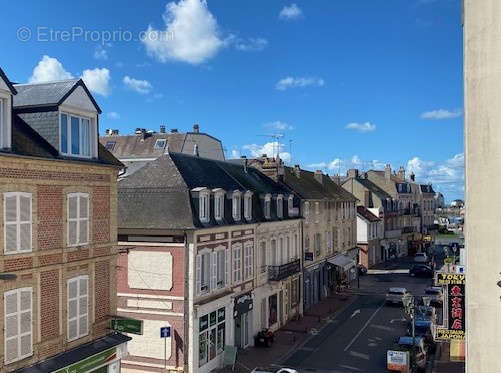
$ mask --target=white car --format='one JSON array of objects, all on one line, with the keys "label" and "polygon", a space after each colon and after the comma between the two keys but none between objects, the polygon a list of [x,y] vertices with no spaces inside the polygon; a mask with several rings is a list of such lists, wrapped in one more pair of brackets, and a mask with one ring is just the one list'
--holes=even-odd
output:
[{"label": "white car", "polygon": [[386,303],[389,304],[403,304],[403,298],[409,294],[406,289],[407,288],[396,287],[392,287],[391,289],[390,287],[386,295]]},{"label": "white car", "polygon": [[426,254],[427,253],[417,253],[414,258],[414,261],[420,263],[426,263],[428,262],[428,258]]}]

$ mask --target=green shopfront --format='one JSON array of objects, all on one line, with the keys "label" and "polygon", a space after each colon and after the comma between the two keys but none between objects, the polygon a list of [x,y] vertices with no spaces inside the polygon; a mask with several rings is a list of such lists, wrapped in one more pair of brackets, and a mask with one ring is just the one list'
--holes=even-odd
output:
[{"label": "green shopfront", "polygon": [[95,373],[120,373],[120,361],[117,354],[117,346],[110,349],[89,357],[83,360],[61,369],[53,373],[86,373],[90,372]]}]

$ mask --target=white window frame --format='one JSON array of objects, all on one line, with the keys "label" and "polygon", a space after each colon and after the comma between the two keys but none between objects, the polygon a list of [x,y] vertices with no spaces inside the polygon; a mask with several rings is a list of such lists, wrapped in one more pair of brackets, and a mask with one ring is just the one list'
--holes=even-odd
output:
[{"label": "white window frame", "polygon": [[6,110],[4,109],[6,106],[6,101],[7,100],[2,97],[0,97],[0,148],[8,147],[4,144],[3,139],[4,141],[4,133],[6,130],[6,124],[4,118],[4,117]]},{"label": "white window frame", "polygon": [[271,219],[271,196],[270,194],[266,194],[264,200],[264,211],[265,219]]},{"label": "white window frame", "polygon": [[224,203],[225,193],[222,191],[218,191],[214,193],[214,216],[217,221],[223,220],[224,216]]},{"label": "white window frame", "polygon": [[304,216],[307,220],[309,217],[309,209],[310,205],[309,201],[306,201],[304,204]]},{"label": "white window frame", "polygon": [[260,273],[266,273],[267,269],[267,260],[266,256],[267,252],[267,248],[266,241],[262,240],[264,241],[261,241],[259,246],[260,248],[259,254],[260,256]]},{"label": "white window frame", "polygon": [[[68,193],[67,196],[67,246],[72,247],[88,245],[89,244],[90,228],[90,197],[89,193],[83,193],[79,192],[77,193]],[[77,218],[70,218],[70,204],[69,202],[70,198],[77,198]],[[87,198],[87,217],[83,219],[80,215],[80,198]],[[78,242],[72,244],[69,242],[70,238],[69,231],[70,233],[70,222],[76,222],[76,241]],[[84,241],[81,240],[80,235],[80,222],[87,220],[87,236]]]},{"label": "white window frame", "polygon": [[279,194],[277,197],[277,202],[276,200],[277,206],[277,217],[281,219],[282,217],[283,219],[283,195]]},{"label": "white window frame", "polygon": [[[216,270],[216,288],[222,288],[226,286],[226,248],[222,246],[215,249],[216,257],[217,261]],[[222,264],[221,262],[222,259]]]},{"label": "white window frame", "polygon": [[[95,149],[97,149],[97,137],[95,129],[94,118],[89,116],[86,116],[81,114],[77,114],[66,111],[60,111],[59,116],[59,149],[61,154],[71,157],[88,158],[93,158],[94,156]],[[73,154],[71,150],[71,117],[78,118],[79,122],[79,154]],[[89,154],[85,156],[82,152],[83,147],[82,126],[82,120],[89,120],[89,133],[88,137],[89,147]],[[67,121],[66,125],[67,127],[66,140],[67,152],[62,152],[62,118],[63,114],[67,116]]]},{"label": "white window frame", "polygon": [[[32,252],[33,226],[33,207],[32,194],[23,192],[6,192],[3,199],[4,207],[3,215],[4,227],[4,254],[6,255],[23,253]],[[10,197],[16,197],[16,222],[7,222],[6,199]],[[7,226],[16,224],[16,251],[7,251]],[[26,224],[30,224],[30,232],[29,249],[21,250],[21,226]],[[20,200],[21,197],[25,197],[29,198],[30,202],[30,219],[21,221]]]},{"label": "white window frame", "polygon": [[[4,359],[5,365],[13,363],[21,360],[33,355],[33,287],[24,287],[4,292]],[[21,294],[26,291],[30,292],[30,308],[29,310],[31,323],[29,332],[21,333],[21,315],[27,312],[27,310],[21,311]],[[16,315],[17,319],[17,330],[18,332],[15,336],[7,337],[6,328],[6,318],[11,316]],[[11,360],[7,360],[7,340],[17,339],[18,347],[18,356]],[[16,294],[17,305],[16,306],[16,312],[12,313],[7,313],[7,303],[6,298],[11,294]],[[29,353],[21,356],[21,338],[30,334],[30,344],[31,348]]]},{"label": "white window frame", "polygon": [[[199,254],[200,256],[200,262],[201,266],[200,275],[200,287],[198,291],[199,294],[205,294],[210,292],[211,270],[211,252],[204,252]],[[205,273],[205,279],[204,275]]]},{"label": "white window frame", "polygon": [[210,194],[208,190],[204,190],[199,192],[199,217],[200,221],[204,223],[208,223],[210,220]]},{"label": "white window frame", "polygon": [[[89,334],[89,326],[90,322],[89,315],[89,275],[83,275],[81,276],[74,277],[67,280],[67,338],[68,342],[70,342],[86,336]],[[77,305],[76,307],[77,313],[76,317],[70,319],[69,314],[69,303],[73,300],[77,300]],[[77,329],[76,338],[70,338],[69,333],[70,328],[69,327],[70,322],[76,320],[77,324],[76,331]],[[77,282],[77,294],[75,298],[70,298],[69,289],[72,282]],[[87,280],[87,285],[86,287],[87,291],[85,295],[80,295],[80,280]],[[81,318],[85,316],[87,321],[86,329],[85,333],[80,333],[81,319]],[[83,298],[86,298],[87,307],[86,308],[86,313],[80,314],[80,304]]]},{"label": "white window frame", "polygon": [[[159,139],[156,139],[154,146],[154,149],[164,149],[166,145],[167,141],[167,139],[163,138]],[[161,143],[163,142],[163,145],[161,146],[158,144]]]},{"label": "white window frame", "polygon": [[319,223],[320,209],[320,204],[317,200],[317,202],[315,202],[315,223]]},{"label": "white window frame", "polygon": [[294,209],[293,202],[293,195],[289,195],[288,198],[288,213],[289,217],[292,217],[293,215],[293,207]]},{"label": "white window frame", "polygon": [[236,284],[242,282],[242,254],[243,248],[241,243],[234,245],[232,248],[233,255],[232,256],[232,275],[233,283]]},{"label": "white window frame", "polygon": [[239,191],[234,191],[232,197],[232,216],[234,221],[240,221],[241,219],[241,192]]},{"label": "white window frame", "polygon": [[244,243],[244,280],[248,280],[253,278],[253,256],[254,246],[252,241],[248,241]]},{"label": "white window frame", "polygon": [[253,195],[251,191],[247,191],[244,196],[244,218],[249,221],[250,220],[252,219],[252,195]]}]

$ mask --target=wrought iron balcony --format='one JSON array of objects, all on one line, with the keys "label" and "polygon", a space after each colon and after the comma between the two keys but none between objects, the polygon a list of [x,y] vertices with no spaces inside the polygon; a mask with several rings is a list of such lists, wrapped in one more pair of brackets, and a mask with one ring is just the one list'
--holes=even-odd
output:
[{"label": "wrought iron balcony", "polygon": [[282,265],[268,266],[268,270],[269,280],[274,281],[279,281],[284,279],[301,271],[300,261],[301,260],[297,259]]}]

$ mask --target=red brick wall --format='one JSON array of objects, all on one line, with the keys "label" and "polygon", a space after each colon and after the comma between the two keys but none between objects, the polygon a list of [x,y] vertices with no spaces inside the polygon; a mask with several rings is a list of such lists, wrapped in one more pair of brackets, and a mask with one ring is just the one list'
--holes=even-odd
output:
[{"label": "red brick wall", "polygon": [[358,243],[357,246],[359,246],[359,264],[365,267],[365,268],[369,268],[368,246],[367,244],[362,244]]},{"label": "red brick wall", "polygon": [[40,316],[41,324],[40,326],[41,340],[44,341],[57,337],[59,334],[59,310],[60,306],[59,301],[59,270],[55,269],[50,271],[41,272],[40,277]]},{"label": "red brick wall", "polygon": [[19,270],[28,269],[33,267],[33,259],[32,257],[28,257],[24,256],[26,257],[18,257],[14,259],[5,259],[4,264],[4,271],[6,272]]},{"label": "red brick wall", "polygon": [[38,211],[38,246],[40,250],[61,248],[63,245],[63,189],[61,186],[47,185],[37,185],[38,193],[37,192]]},{"label": "red brick wall", "polygon": [[96,321],[105,319],[110,312],[110,261],[101,261],[96,263],[95,268],[95,317]]},{"label": "red brick wall", "polygon": [[103,187],[94,187],[93,190],[92,202],[93,214],[93,242],[95,243],[110,242],[110,188],[106,186]]}]

